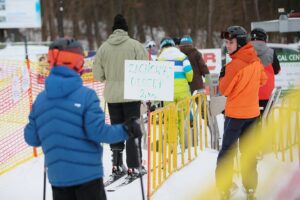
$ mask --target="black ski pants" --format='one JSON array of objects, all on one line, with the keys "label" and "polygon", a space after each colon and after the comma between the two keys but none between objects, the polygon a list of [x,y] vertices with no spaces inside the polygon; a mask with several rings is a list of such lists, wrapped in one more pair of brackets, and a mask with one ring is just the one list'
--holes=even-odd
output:
[{"label": "black ski pants", "polygon": [[106,194],[104,188],[103,179],[101,178],[79,185],[75,186],[63,187],[58,187],[52,186],[52,188],[53,200],[106,200]]},{"label": "black ski pants", "polygon": [[259,106],[264,108],[261,110],[260,111],[261,116],[262,116],[264,112],[269,100],[259,100]]},{"label": "black ski pants", "polygon": [[[110,116],[111,124],[118,124],[123,123],[128,119],[134,116],[140,118],[140,108],[141,104],[140,100],[135,102],[117,103],[108,103],[109,114]],[[138,162],[141,161],[142,154],[140,158],[140,160],[138,157],[138,153],[137,148],[139,148],[140,153],[141,151],[141,138],[139,138],[138,147],[136,146],[135,141],[135,139],[128,139],[126,142],[126,157],[127,167],[130,168],[138,168],[140,163]],[[124,142],[118,142],[120,143],[111,144],[110,146],[112,151],[117,150],[123,151],[125,146]]]},{"label": "black ski pants", "polygon": [[[238,139],[242,138],[246,134],[249,136],[255,136],[255,133],[250,131],[248,132],[249,128],[254,125],[257,118],[245,119],[240,119],[225,117],[224,130],[223,138],[222,142],[222,146],[217,159],[216,174],[216,184],[219,189],[223,191],[229,189],[232,183],[234,158],[237,149],[237,145]],[[243,154],[245,150],[245,146],[240,146],[239,150],[240,150],[241,155],[240,159],[242,180],[244,186],[246,190],[252,189],[256,189],[257,183],[257,160],[255,159],[252,161],[254,162],[246,163],[251,165],[249,170],[245,170],[245,166],[243,166],[244,161],[245,157]],[[228,167],[225,171],[220,167],[224,160]],[[228,179],[222,180],[225,173]],[[225,189],[223,184],[221,183],[225,183]]]}]

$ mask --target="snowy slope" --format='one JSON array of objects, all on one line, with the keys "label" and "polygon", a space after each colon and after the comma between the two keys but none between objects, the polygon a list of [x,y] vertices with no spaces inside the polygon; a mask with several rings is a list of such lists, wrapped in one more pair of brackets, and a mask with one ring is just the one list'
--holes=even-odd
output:
[{"label": "snowy slope", "polygon": [[[176,200],[189,199],[195,196],[196,193],[203,192],[214,185],[214,172],[217,154],[217,152],[212,150],[206,150],[199,154],[198,158],[181,170],[173,174],[153,196],[152,200]],[[0,200],[6,200],[23,199],[38,200],[42,199],[43,189],[43,157],[39,157],[28,162],[5,174],[0,177]],[[287,183],[296,169],[300,170],[297,163],[282,162],[275,159],[274,155],[269,155],[259,162],[258,168],[259,172],[259,182],[257,194],[259,199],[275,199],[278,194]],[[114,192],[107,192],[107,196],[109,200],[117,200],[121,199],[140,200],[141,198],[141,192],[140,183],[139,180]],[[110,159],[110,153],[109,146],[105,144],[104,149],[105,149],[104,153],[105,179],[109,175],[111,166]],[[239,188],[235,194],[233,199],[245,199],[245,198],[242,188]],[[50,186],[48,183],[47,188],[47,198],[48,200],[52,199]],[[144,185],[146,191],[146,176],[144,176]]]}]

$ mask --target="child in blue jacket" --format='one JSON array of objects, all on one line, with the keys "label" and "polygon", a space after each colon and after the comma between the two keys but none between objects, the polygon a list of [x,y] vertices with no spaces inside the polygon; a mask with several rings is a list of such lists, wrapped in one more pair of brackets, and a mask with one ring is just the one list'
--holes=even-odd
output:
[{"label": "child in blue jacket", "polygon": [[114,143],[133,138],[142,136],[138,120],[132,118],[123,124],[113,125],[105,125],[105,116],[99,105],[99,100],[94,90],[88,88],[83,85],[80,75],[83,68],[84,58],[83,49],[80,43],[73,39],[59,39],[50,44],[48,55],[48,60],[50,64],[51,72],[45,83],[45,90],[38,95],[34,103],[29,116],[29,121],[24,130],[24,138],[27,143],[32,146],[37,147],[41,146],[45,156],[45,165],[47,169],[49,181],[52,186],[53,196],[53,200],[65,200],[69,199],[80,200],[105,200],[106,196],[103,183],[103,168],[102,159],[103,149],[100,143]]}]

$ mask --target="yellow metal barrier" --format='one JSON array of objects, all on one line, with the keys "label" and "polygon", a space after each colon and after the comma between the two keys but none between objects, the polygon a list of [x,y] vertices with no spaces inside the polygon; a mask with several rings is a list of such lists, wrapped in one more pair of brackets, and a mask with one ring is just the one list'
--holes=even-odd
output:
[{"label": "yellow metal barrier", "polygon": [[[278,153],[281,153],[281,161],[286,161],[286,150],[288,150],[289,161],[293,162],[295,158],[294,157],[294,153],[293,149],[296,144],[298,144],[298,156],[299,154],[299,141],[300,127],[299,129],[300,120],[299,116],[300,112],[300,106],[298,101],[297,103],[297,93],[287,97],[283,97],[282,101],[279,107],[273,109],[269,120],[273,121],[274,123],[278,124],[279,128],[274,134],[272,139],[273,143],[273,149],[278,159]],[[286,124],[281,123],[281,119],[289,119]]]},{"label": "yellow metal barrier", "polygon": [[[151,166],[148,174],[151,178],[148,183],[148,200],[152,196],[173,172],[179,170],[196,158],[199,152],[208,146],[210,138],[207,133],[207,126],[206,99],[205,95],[199,94],[185,99],[176,104],[172,104],[152,112],[150,116],[151,129],[150,133],[151,141],[149,147],[151,157],[149,159]],[[280,153],[280,159],[286,162],[287,156],[292,163],[295,159],[295,147],[297,147],[298,158],[300,161],[300,146],[299,142],[300,136],[300,123],[299,119],[300,110],[299,103],[295,103],[300,101],[298,92],[294,98],[283,99],[279,107],[273,108],[263,127],[260,126],[256,129],[257,137],[254,142],[250,137],[246,141],[242,141],[240,145],[246,145],[250,147],[246,149],[245,155],[250,159],[245,163],[241,163],[238,156],[236,160],[236,170],[240,174],[240,166],[246,166],[243,170],[248,170],[247,164],[252,159],[256,159],[257,151],[267,152],[274,151],[276,155]],[[201,199],[210,199],[216,197],[217,194],[214,185],[206,193],[201,195]],[[228,178],[224,172],[224,181]],[[193,120],[189,119],[192,112]],[[248,145],[252,143],[256,145]]]},{"label": "yellow metal barrier", "polygon": [[[148,160],[148,192],[147,196],[149,200],[150,197],[167,179],[173,172],[179,170],[196,158],[199,151],[203,150],[203,140],[206,149],[208,146],[207,121],[206,100],[206,94],[196,94],[177,103],[169,104],[165,107],[156,110],[150,114],[150,126],[151,131],[149,131]],[[189,117],[193,116],[193,120]]]},{"label": "yellow metal barrier", "polygon": [[148,177],[148,190],[149,196],[151,191],[155,191],[166,179],[176,168],[177,162],[176,158],[177,152],[176,128],[175,130],[176,125],[175,104],[170,104],[164,108],[159,109],[151,113],[150,118],[151,129],[150,140],[150,145],[148,145],[148,151],[151,152],[150,156],[148,159],[148,166],[150,166]]},{"label": "yellow metal barrier", "polygon": [[[257,126],[253,130],[256,134],[255,138],[247,137],[243,138],[239,144],[245,148],[243,156],[246,157],[240,165],[244,167],[245,172],[249,172],[253,160],[257,159],[257,152],[262,151],[265,153],[275,153],[275,155],[282,154],[276,157],[285,162],[295,162],[295,152],[299,153],[297,163],[300,164],[300,146],[299,142],[300,136],[299,122],[300,106],[300,91],[296,91],[294,94],[284,97],[278,107],[273,108],[264,126]],[[281,176],[285,176],[286,170],[277,167],[283,167],[286,165],[280,165],[274,166],[273,161],[269,165],[269,176],[263,176],[259,178],[259,182],[257,190],[261,195],[266,192],[273,191],[274,182],[281,180]],[[201,193],[195,191],[198,195],[187,197],[187,199],[219,199],[220,197],[215,185],[210,185],[205,188],[203,188]],[[229,169],[225,157],[222,169],[224,172],[222,175],[222,183],[226,189],[225,183],[230,182],[226,172]],[[290,186],[286,183],[283,183],[280,189],[283,189]],[[284,173],[279,177],[277,177],[279,172]],[[294,184],[299,184],[299,180],[298,182],[294,182]],[[268,159],[264,162],[268,163]],[[288,160],[286,155],[290,158]]]}]

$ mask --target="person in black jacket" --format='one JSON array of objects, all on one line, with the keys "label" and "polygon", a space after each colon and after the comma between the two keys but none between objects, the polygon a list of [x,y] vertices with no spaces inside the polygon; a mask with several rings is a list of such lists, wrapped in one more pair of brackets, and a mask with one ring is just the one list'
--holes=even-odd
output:
[{"label": "person in black jacket", "polygon": [[251,31],[251,36],[252,44],[256,50],[257,54],[261,61],[264,66],[264,69],[268,77],[267,83],[260,88],[259,93],[259,105],[262,109],[261,110],[261,114],[263,113],[271,95],[275,85],[275,80],[274,75],[277,75],[280,71],[281,68],[276,54],[274,50],[270,48],[266,45],[267,39],[267,34],[264,29],[260,28],[256,28]]}]

